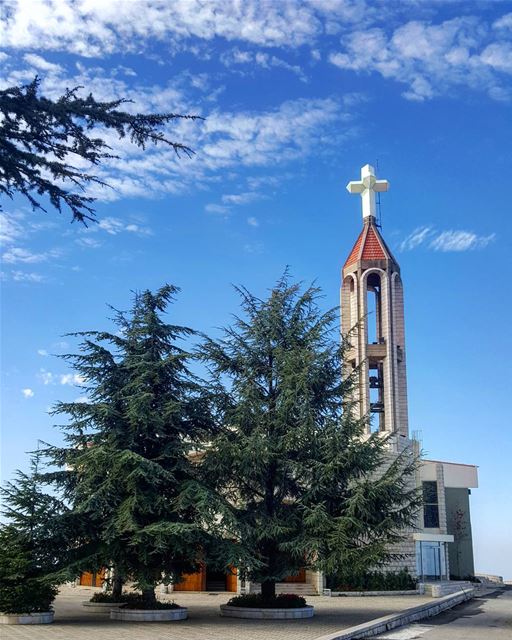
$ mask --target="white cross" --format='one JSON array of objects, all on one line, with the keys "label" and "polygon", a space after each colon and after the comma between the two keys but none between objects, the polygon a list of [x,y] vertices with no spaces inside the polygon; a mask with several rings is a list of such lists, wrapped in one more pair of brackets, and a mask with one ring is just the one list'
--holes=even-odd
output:
[{"label": "white cross", "polygon": [[362,201],[363,220],[371,216],[376,217],[376,209],[375,192],[386,192],[389,188],[389,182],[386,180],[377,180],[374,168],[368,164],[361,168],[361,181],[352,181],[347,184],[347,190],[352,194],[357,193],[361,195]]}]

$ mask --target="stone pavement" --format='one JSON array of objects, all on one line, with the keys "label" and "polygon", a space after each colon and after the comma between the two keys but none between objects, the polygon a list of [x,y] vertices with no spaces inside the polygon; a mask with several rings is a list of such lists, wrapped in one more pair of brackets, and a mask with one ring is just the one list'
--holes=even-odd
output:
[{"label": "stone pavement", "polygon": [[176,603],[189,608],[189,620],[165,623],[131,623],[110,621],[108,614],[87,613],[81,605],[82,601],[90,598],[95,589],[78,587],[62,589],[55,603],[55,622],[50,625],[1,625],[0,636],[2,640],[201,640],[259,640],[313,640],[320,636],[430,601],[429,597],[421,596],[331,598],[318,596],[308,598],[308,603],[315,606],[315,617],[308,620],[275,621],[241,620],[221,618],[219,614],[219,605],[225,603],[233,594],[199,594],[183,592],[176,594]]}]

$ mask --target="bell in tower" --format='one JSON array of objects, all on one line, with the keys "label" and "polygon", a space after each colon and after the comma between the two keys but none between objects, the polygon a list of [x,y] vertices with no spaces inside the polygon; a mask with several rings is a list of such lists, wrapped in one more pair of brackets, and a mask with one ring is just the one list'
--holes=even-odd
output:
[{"label": "bell in tower", "polygon": [[399,266],[382,237],[376,225],[376,210],[375,193],[388,191],[389,183],[385,180],[377,180],[373,167],[367,165],[361,169],[361,181],[351,181],[347,186],[348,192],[360,194],[362,200],[363,228],[342,269],[341,304],[342,330],[345,335],[352,331],[351,346],[347,358],[347,367],[358,368],[357,405],[360,417],[371,414],[371,429],[408,437],[408,422],[403,292]]}]

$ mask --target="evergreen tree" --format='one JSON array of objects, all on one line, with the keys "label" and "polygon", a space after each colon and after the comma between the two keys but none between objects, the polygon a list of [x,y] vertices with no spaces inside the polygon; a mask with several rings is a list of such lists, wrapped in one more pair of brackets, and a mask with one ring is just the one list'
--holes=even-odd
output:
[{"label": "evergreen tree", "polygon": [[169,139],[161,129],[179,119],[198,119],[198,116],[182,115],[174,113],[154,114],[131,114],[121,108],[131,101],[123,98],[108,102],[97,101],[91,93],[84,98],[78,95],[79,87],[69,89],[56,101],[39,94],[41,80],[37,77],[27,85],[0,90],[0,193],[12,198],[15,192],[25,196],[34,208],[45,211],[37,196],[47,196],[52,206],[60,212],[64,204],[69,208],[75,221],[85,223],[96,220],[92,205],[95,199],[83,193],[88,184],[94,183],[104,186],[109,186],[89,171],[79,167],[85,164],[95,167],[100,166],[104,161],[116,158],[111,148],[100,135],[91,136],[92,129],[111,129],[121,138],[128,137],[132,143],[143,149],[149,144],[166,144],[178,154],[192,155],[193,151],[187,145]]},{"label": "evergreen tree", "polygon": [[178,289],[167,285],[153,293],[146,291],[136,295],[130,313],[117,313],[115,320],[119,333],[91,332],[76,334],[84,338],[80,355],[66,357],[84,379],[90,403],[60,403],[55,413],[70,415],[70,421],[66,428],[67,447],[50,447],[46,452],[61,469],[52,479],[71,496],[73,510],[90,526],[95,553],[88,558],[97,565],[113,563],[119,577],[133,579],[149,605],[155,600],[154,587],[160,580],[175,581],[184,572],[195,571],[211,539],[204,526],[208,516],[197,507],[209,503],[209,490],[198,481],[193,452],[209,435],[211,425],[208,403],[198,382],[188,369],[189,355],[177,342],[194,334],[192,330],[168,324],[161,318]]},{"label": "evergreen tree", "polygon": [[2,514],[7,520],[0,526],[0,611],[4,613],[28,613],[49,611],[56,594],[59,579],[54,576],[58,571],[65,551],[70,530],[66,523],[67,510],[59,499],[43,491],[39,469],[40,453],[35,453],[32,457],[30,474],[18,471],[14,481],[8,482],[0,491],[3,502]]},{"label": "evergreen tree", "polygon": [[274,597],[276,582],[304,567],[328,569],[344,563],[359,567],[376,565],[389,556],[388,545],[403,538],[403,527],[412,523],[417,506],[417,493],[408,484],[414,469],[414,461],[405,454],[394,460],[388,459],[387,441],[377,434],[363,440],[365,421],[354,419],[350,401],[351,379],[341,379],[345,342],[340,347],[336,309],[322,314],[318,306],[319,289],[313,286],[304,291],[285,274],[264,301],[240,288],[243,313],[217,342],[207,338],[201,351],[203,359],[209,364],[218,393],[221,428],[207,452],[203,462],[203,472],[213,481],[237,513],[238,535],[252,559],[247,569],[250,580],[261,582],[263,597]]}]

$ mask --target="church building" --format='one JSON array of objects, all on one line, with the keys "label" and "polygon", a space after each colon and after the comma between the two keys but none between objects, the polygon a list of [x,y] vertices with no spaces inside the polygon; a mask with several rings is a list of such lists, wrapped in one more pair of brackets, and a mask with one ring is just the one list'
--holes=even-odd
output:
[{"label": "church building", "polygon": [[[363,227],[342,267],[341,276],[341,309],[342,333],[351,335],[351,346],[345,364],[346,369],[357,369],[356,407],[361,417],[371,414],[372,419],[367,432],[377,431],[389,436],[390,457],[408,448],[417,454],[420,450],[419,441],[409,433],[407,389],[406,348],[404,314],[404,293],[399,264],[381,235],[377,221],[376,193],[388,191],[389,183],[385,180],[377,180],[373,166],[367,165],[361,169],[361,180],[348,182],[347,189],[352,194],[360,194],[362,203]],[[474,567],[469,498],[472,489],[478,487],[477,466],[422,458],[415,481],[423,493],[424,505],[414,529],[407,532],[405,538],[394,550],[400,557],[386,566],[385,570],[396,571],[406,568],[412,576],[423,582],[463,579],[474,574]],[[175,591],[225,591],[242,592],[257,591],[259,586],[240,579],[235,570],[227,574],[209,571],[205,565],[199,572],[185,576],[182,582],[174,586]],[[326,578],[319,572],[304,570],[277,585],[276,592],[296,592],[304,595],[323,593]]]},{"label": "church building", "polygon": [[[369,433],[374,430],[390,436],[390,455],[397,454],[407,448],[419,454],[420,444],[409,432],[408,415],[405,326],[404,317],[404,293],[399,264],[381,235],[377,221],[376,195],[389,189],[389,181],[377,179],[373,166],[367,165],[361,169],[361,180],[348,182],[347,191],[361,196],[363,227],[342,267],[341,276],[341,317],[343,334],[351,333],[351,345],[345,365],[349,369],[357,369],[359,377],[355,399],[361,418],[369,413],[372,417]],[[464,578],[474,575],[474,567],[469,498],[472,488],[478,487],[477,466],[434,460],[422,459],[415,481],[423,492],[424,504],[415,527],[394,550],[401,557],[385,567],[389,571],[398,571],[405,568],[422,583]],[[259,586],[238,579],[236,575],[209,575],[205,566],[200,573],[185,576],[185,581],[173,587],[177,590],[209,590],[214,586],[221,590],[245,592],[258,590]],[[304,570],[297,575],[289,577],[275,588],[277,592],[295,592],[304,595],[324,592],[325,579],[322,573]]]}]

